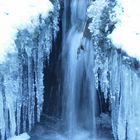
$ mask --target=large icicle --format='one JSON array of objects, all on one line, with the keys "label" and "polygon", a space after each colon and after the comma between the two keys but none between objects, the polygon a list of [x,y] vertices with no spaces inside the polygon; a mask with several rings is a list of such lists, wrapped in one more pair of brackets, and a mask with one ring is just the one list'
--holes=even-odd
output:
[{"label": "large icicle", "polygon": [[[94,1],[88,10],[88,14],[89,18],[93,18],[89,28],[92,34],[93,43],[95,50],[95,55],[94,59],[95,63],[94,72],[96,79],[96,89],[100,88],[102,96],[104,96],[105,100],[109,100],[110,112],[111,110],[112,127],[113,133],[115,140],[138,140],[140,136],[140,111],[139,107],[140,93],[139,95],[140,89],[139,83],[140,79],[139,73],[140,69],[140,63],[135,59],[128,56],[120,49],[116,49],[112,42],[108,39],[108,35],[112,32],[115,26],[114,25],[117,20],[115,13],[112,13],[114,5],[115,7],[115,2],[109,2],[107,7],[107,1],[99,0]],[[101,13],[98,12],[97,16],[94,14],[99,10]],[[102,5],[105,5],[104,9]],[[95,7],[98,5],[100,7]]]},{"label": "large icicle", "polygon": [[[44,68],[44,63],[48,57],[51,50],[52,44],[53,39],[55,39],[57,31],[59,30],[58,26],[59,16],[59,12],[60,8],[59,1],[55,1],[54,4],[55,8],[54,11],[49,13],[47,18],[44,19],[41,15],[38,18],[38,24],[31,33],[29,29],[20,30],[17,35],[17,39],[15,41],[16,51],[7,55],[6,61],[0,64],[0,113],[1,111],[0,120],[0,140],[4,140],[8,138],[19,134],[23,132],[30,131],[33,126],[34,126],[35,122],[40,121],[40,116],[41,116],[44,97],[43,98],[44,88],[43,78],[44,76],[43,72]],[[51,17],[55,17],[54,19]]]}]

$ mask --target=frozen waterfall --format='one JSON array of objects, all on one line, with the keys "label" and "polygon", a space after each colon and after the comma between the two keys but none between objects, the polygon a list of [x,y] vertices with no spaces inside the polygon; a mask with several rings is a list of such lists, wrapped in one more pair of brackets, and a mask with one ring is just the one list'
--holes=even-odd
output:
[{"label": "frozen waterfall", "polygon": [[[128,0],[128,2],[117,0],[52,0],[53,7],[46,17],[42,15],[33,12],[37,16],[29,22],[29,26],[24,26],[15,28],[5,33],[15,33],[10,44],[14,41],[14,46],[10,46],[11,52],[8,49],[8,44],[0,53],[3,53],[0,59],[6,58],[0,62],[0,140],[14,139],[25,137],[29,138],[28,132],[32,140],[139,140],[140,136],[140,111],[139,107],[140,97],[140,71],[139,53],[136,46],[132,53],[131,49],[136,41],[138,46],[139,39],[139,24],[130,26],[138,21],[133,19],[133,14],[139,15],[139,11],[134,8],[129,13],[129,5],[134,4],[137,8],[138,0]],[[122,35],[129,35],[130,44]],[[7,13],[1,9],[5,16],[12,16]],[[126,33],[127,21],[130,29]],[[31,1],[28,8],[34,7]],[[119,35],[123,31],[121,37],[121,41]],[[43,9],[39,7],[41,11]]]}]

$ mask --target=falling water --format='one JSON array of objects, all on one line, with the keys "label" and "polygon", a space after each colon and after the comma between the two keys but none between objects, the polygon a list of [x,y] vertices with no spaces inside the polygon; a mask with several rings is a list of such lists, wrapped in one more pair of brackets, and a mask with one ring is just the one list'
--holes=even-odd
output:
[{"label": "falling water", "polygon": [[[65,6],[63,23],[63,40],[64,38],[62,51],[63,63],[64,78],[63,89],[63,96],[64,94],[63,102],[64,102],[63,106],[64,118],[66,121],[66,127],[68,131],[68,138],[71,139],[81,131],[86,131],[91,132],[91,134],[95,136],[95,104],[96,106],[95,99],[95,90],[93,72],[92,70],[94,62],[93,61],[93,54],[92,45],[91,41],[84,36],[85,27],[87,23],[86,14],[86,12],[89,1],[85,0],[77,1],[79,0],[72,0],[69,8],[69,5],[68,7],[69,1],[65,1]],[[70,10],[71,14],[69,20],[66,19],[68,15],[67,11]]]}]

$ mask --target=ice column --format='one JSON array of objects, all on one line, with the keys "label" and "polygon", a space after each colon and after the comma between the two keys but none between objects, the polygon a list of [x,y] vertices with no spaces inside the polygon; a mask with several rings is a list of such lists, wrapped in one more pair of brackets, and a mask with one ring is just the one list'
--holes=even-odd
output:
[{"label": "ice column", "polygon": [[38,26],[31,32],[27,29],[22,30],[18,32],[17,37],[15,41],[16,47],[16,52],[7,55],[7,60],[0,65],[0,140],[4,140],[12,136],[17,135],[23,132],[31,130],[35,123],[40,121],[40,117],[42,112],[42,108],[44,99],[43,92],[44,94],[44,85],[43,81],[44,73],[43,75],[44,70],[44,66],[47,59],[49,59],[49,54],[51,50],[52,45],[52,41],[55,40],[57,32],[59,29],[58,24],[59,18],[59,14],[60,6],[59,1],[55,1],[54,6],[55,8],[53,12],[49,13],[49,16],[45,19],[43,19],[40,14],[38,21]]}]

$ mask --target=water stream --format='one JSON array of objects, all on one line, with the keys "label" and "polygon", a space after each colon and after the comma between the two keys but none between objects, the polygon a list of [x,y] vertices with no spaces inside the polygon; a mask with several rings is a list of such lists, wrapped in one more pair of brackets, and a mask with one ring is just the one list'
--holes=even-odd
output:
[{"label": "water stream", "polygon": [[[92,45],[90,40],[85,38],[84,36],[84,32],[86,23],[86,11],[89,1],[85,0],[80,1],[74,0],[71,3],[70,11],[71,15],[70,22],[66,23],[66,22],[64,22],[63,29],[64,33],[62,34],[66,37],[64,37],[62,52],[63,62],[64,69],[63,67],[64,75],[63,92],[64,98],[63,96],[63,101],[65,104],[63,106],[64,110],[64,120],[66,120],[66,125],[68,132],[68,137],[71,138],[79,131],[84,130],[92,131],[91,132],[95,137],[95,104],[96,106],[95,99],[95,92],[94,79],[92,72],[92,67],[94,63],[92,62],[93,58],[93,54]],[[66,21],[65,18],[67,18],[67,13],[65,13],[63,19]],[[69,28],[68,32],[66,27],[70,27]],[[71,24],[68,26],[66,26],[66,24]],[[64,12],[68,11],[64,10]]]}]

